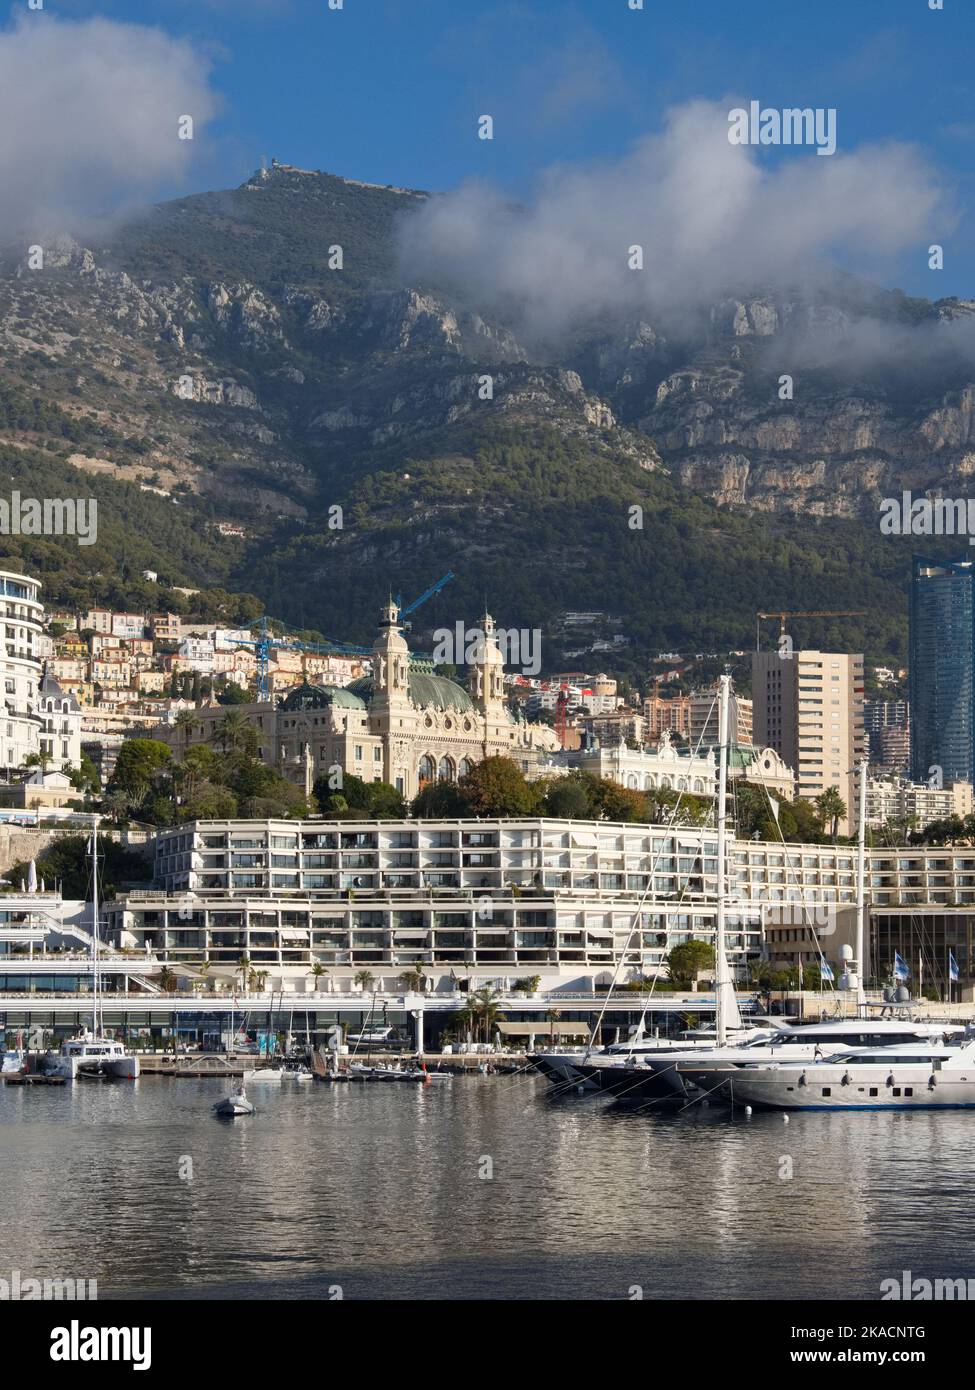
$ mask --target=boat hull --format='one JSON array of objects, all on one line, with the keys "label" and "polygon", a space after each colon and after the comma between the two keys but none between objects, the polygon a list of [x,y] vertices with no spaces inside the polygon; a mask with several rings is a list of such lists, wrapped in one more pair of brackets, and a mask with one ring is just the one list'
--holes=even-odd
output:
[{"label": "boat hull", "polygon": [[138,1058],[132,1054],[124,1057],[104,1059],[80,1056],[58,1056],[45,1066],[46,1074],[64,1077],[74,1081],[82,1074],[100,1074],[108,1079],[121,1080],[136,1080],[141,1072]]},{"label": "boat hull", "polygon": [[578,1084],[581,1079],[577,1065],[583,1062],[584,1054],[568,1055],[539,1053],[530,1055],[528,1059],[531,1066],[548,1080],[552,1085],[565,1085]]},{"label": "boat hull", "polygon": [[734,1106],[747,1105],[762,1110],[826,1110],[975,1109],[975,1068],[968,1069],[962,1076],[952,1079],[950,1073],[926,1067],[892,1067],[881,1074],[861,1068],[819,1065],[804,1072],[794,1069],[777,1074],[773,1071],[748,1075],[741,1068],[718,1082],[725,1099]]}]

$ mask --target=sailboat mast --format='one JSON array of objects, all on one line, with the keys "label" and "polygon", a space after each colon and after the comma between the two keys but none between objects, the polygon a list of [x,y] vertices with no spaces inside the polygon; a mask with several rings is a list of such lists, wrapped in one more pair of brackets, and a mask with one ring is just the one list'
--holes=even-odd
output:
[{"label": "sailboat mast", "polygon": [[719,781],[717,815],[717,909],[715,943],[716,995],[716,1038],[718,1047],[724,1046],[727,1039],[727,1028],[724,992],[729,983],[725,949],[726,894],[726,853],[728,746],[730,676],[724,673],[720,678],[719,729]]},{"label": "sailboat mast", "polygon": [[867,758],[862,758],[859,764],[858,850],[857,859],[856,939],[857,993],[857,1014],[862,1017],[865,1013],[866,998],[864,983],[865,919],[865,850],[867,783]]},{"label": "sailboat mast", "polygon": [[99,918],[97,864],[97,818],[93,818],[92,827],[92,891],[93,913],[93,1008],[92,1031],[93,1035],[96,1039],[101,1036],[99,987]]}]

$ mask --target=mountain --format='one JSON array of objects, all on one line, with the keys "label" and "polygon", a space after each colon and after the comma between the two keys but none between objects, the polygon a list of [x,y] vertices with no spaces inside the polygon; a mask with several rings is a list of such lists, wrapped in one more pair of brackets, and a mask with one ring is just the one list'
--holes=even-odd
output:
[{"label": "mountain", "polygon": [[[810,628],[807,640],[860,645],[878,658],[902,655],[911,540],[879,535],[878,502],[907,488],[963,493],[974,467],[975,368],[967,348],[975,303],[913,300],[837,274],[788,290],[752,287],[682,321],[650,322],[645,316],[595,323],[554,348],[519,340],[517,327],[479,309],[473,296],[404,281],[397,268],[396,228],[428,195],[275,165],[235,189],[167,202],[82,245],[66,237],[44,248],[44,268],[34,269],[20,247],[0,258],[0,456],[13,482],[100,496],[101,536],[89,554],[60,536],[29,544],[8,537],[4,552],[45,567],[48,601],[94,590],[107,574],[138,602],[143,566],[177,584],[252,592],[278,618],[349,641],[369,638],[379,603],[390,590],[413,596],[449,567],[458,580],[421,612],[425,628],[478,614],[485,598],[502,624],[546,628],[548,666],[575,649],[558,619],[567,609],[598,610],[639,644],[626,658],[645,667],[645,645],[713,649],[749,645],[758,608],[865,608],[871,616]],[[783,373],[793,377],[793,399],[779,399]]]}]

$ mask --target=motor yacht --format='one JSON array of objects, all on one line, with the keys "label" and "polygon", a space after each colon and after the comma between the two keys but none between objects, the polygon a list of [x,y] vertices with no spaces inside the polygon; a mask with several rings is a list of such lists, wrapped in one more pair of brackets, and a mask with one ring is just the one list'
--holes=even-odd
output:
[{"label": "motor yacht", "polygon": [[766,1062],[744,1066],[717,1062],[705,1072],[698,1067],[694,1080],[713,1093],[720,1092],[730,1104],[777,1110],[842,1110],[975,1108],[975,1040],[960,1045],[919,1043],[851,1050],[811,1063]]},{"label": "motor yacht", "polygon": [[48,1054],[42,1069],[48,1075],[59,1075],[71,1079],[136,1079],[139,1075],[139,1059],[121,1043],[103,1036],[89,1032],[79,1037],[65,1041],[57,1054]]},{"label": "motor yacht", "polygon": [[617,1092],[635,1100],[701,1097],[709,1093],[709,1078],[714,1067],[746,1067],[767,1062],[813,1062],[855,1049],[936,1044],[964,1038],[965,1030],[961,1025],[893,1019],[839,1019],[834,1021],[783,1029],[770,1038],[756,1039],[743,1046],[732,1046],[695,1053],[675,1051],[665,1058],[646,1057],[625,1068]]}]

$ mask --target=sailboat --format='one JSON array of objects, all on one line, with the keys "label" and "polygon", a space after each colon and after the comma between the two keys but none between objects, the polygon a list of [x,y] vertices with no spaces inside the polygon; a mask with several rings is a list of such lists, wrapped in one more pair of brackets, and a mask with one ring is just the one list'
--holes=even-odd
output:
[{"label": "sailboat", "polygon": [[[246,1097],[246,1082],[247,1072],[230,1095],[215,1103],[213,1109],[217,1116],[225,1118],[255,1113],[255,1107]],[[235,1028],[235,1015],[234,1004],[236,1000],[235,994],[232,998],[230,1017],[230,1028],[228,1042],[228,1048],[233,1045],[233,1041],[236,1035]]]},{"label": "sailboat", "polygon": [[599,1048],[568,1049],[560,1052],[530,1054],[529,1063],[555,1086],[579,1086],[617,1092],[631,1088],[635,1076],[642,1084],[651,1074],[650,1068],[669,1065],[674,1056],[694,1049],[711,1050],[731,1042],[741,1045],[774,1038],[780,1025],[772,1020],[742,1020],[725,951],[728,746],[731,677],[725,673],[720,679],[719,726],[720,759],[719,774],[717,867],[716,986],[714,1027],[694,1028],[675,1038],[647,1038],[643,1032],[646,1010],[631,1040]]},{"label": "sailboat", "polygon": [[64,1042],[58,1054],[49,1060],[45,1068],[48,1074],[65,1076],[70,1079],[100,1080],[115,1079],[137,1079],[140,1069],[138,1057],[121,1043],[105,1035],[102,1020],[99,962],[99,915],[97,847],[97,817],[93,822],[90,846],[92,861],[92,939],[93,1001],[91,1027],[79,1036]]},{"label": "sailboat", "polygon": [[[774,1039],[742,1048],[714,1049],[711,1053],[671,1058],[671,1066],[655,1077],[663,1095],[668,1090],[684,1097],[706,1097],[711,1101],[763,1104],[758,1095],[771,1096],[780,1088],[753,1084],[758,1075],[784,1077],[823,1075],[818,1068],[845,1059],[840,1073],[846,1088],[854,1078],[847,1064],[855,1058],[888,1068],[894,1057],[923,1067],[925,1058],[938,1070],[945,1057],[953,1058],[966,1037],[964,1026],[908,1019],[869,1019],[863,977],[865,941],[865,831],[867,762],[860,763],[860,808],[858,842],[856,952],[853,975],[847,978],[856,991],[857,1018],[832,1020],[783,1030]],[[880,1092],[868,1085],[839,1093],[845,1097],[841,1108],[851,1108],[850,1097],[859,1097],[858,1108],[867,1108],[862,1099],[875,1100]],[[788,1080],[781,1083],[787,1097],[795,1088]],[[908,1104],[914,1088],[904,1091]],[[832,1087],[826,1086],[825,1097],[830,1097]],[[744,1091],[738,1081],[745,1080]]]},{"label": "sailboat", "polygon": [[663,1100],[707,1095],[713,1100],[722,1098],[728,1088],[720,1084],[738,1068],[768,1063],[810,1062],[856,1048],[932,1046],[950,1034],[964,1032],[949,1026],[905,1020],[868,1020],[861,967],[864,947],[865,860],[865,762],[861,767],[861,816],[857,887],[857,985],[858,1018],[796,1027],[780,1026],[764,1033],[757,1032],[749,1039],[741,1035],[742,1022],[731,982],[725,947],[726,885],[724,850],[727,814],[726,808],[729,676],[722,677],[719,742],[720,770],[718,814],[718,897],[716,943],[717,1014],[715,1031],[709,1041],[689,1040],[684,1046],[673,1044],[665,1051],[646,1052],[637,1047],[622,1067],[608,1058],[598,1073],[597,1085],[633,1100]]},{"label": "sailboat", "polygon": [[779,1026],[771,1021],[745,1023],[739,1009],[725,947],[727,904],[727,801],[730,692],[730,675],[722,674],[719,686],[719,786],[717,816],[717,911],[715,941],[715,1027],[691,1030],[676,1039],[644,1039],[641,1026],[628,1043],[615,1044],[591,1055],[588,1050],[581,1058],[562,1054],[546,1059],[542,1053],[531,1061],[553,1081],[577,1081],[589,1087],[632,1094],[657,1094],[653,1078],[657,1070],[672,1069],[675,1057],[726,1046],[730,1041],[740,1045],[773,1039]]}]

